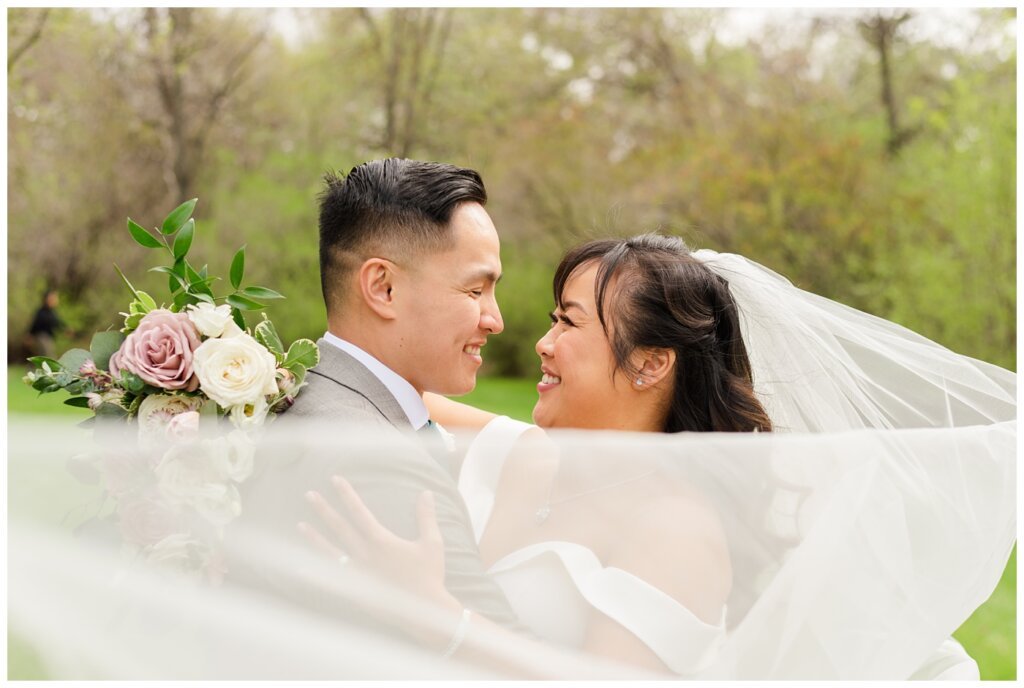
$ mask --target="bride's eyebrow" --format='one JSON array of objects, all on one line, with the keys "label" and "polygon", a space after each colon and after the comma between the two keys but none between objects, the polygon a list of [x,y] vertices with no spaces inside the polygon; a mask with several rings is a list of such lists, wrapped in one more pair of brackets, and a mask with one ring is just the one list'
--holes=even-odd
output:
[{"label": "bride's eyebrow", "polygon": [[561,305],[563,311],[567,310],[571,308],[575,308],[581,311],[582,313],[587,314],[587,310],[579,303],[574,301],[563,301]]}]

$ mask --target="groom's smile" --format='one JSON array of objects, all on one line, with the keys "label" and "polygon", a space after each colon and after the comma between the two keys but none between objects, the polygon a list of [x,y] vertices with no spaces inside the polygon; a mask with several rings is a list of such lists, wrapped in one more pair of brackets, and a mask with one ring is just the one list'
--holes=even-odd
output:
[{"label": "groom's smile", "polygon": [[476,374],[483,362],[482,351],[489,335],[501,333],[504,326],[495,296],[495,287],[501,276],[500,245],[493,223],[481,204],[469,202],[459,205],[452,215],[451,226],[454,241],[451,249],[423,256],[413,268],[404,272],[401,281],[396,283],[395,297],[400,303],[403,341],[406,354],[402,374],[419,392],[428,391],[443,394],[464,394],[475,388]]}]

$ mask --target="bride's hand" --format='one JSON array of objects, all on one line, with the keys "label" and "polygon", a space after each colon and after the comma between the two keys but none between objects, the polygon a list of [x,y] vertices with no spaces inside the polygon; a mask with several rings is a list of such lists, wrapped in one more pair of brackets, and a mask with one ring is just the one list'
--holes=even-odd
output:
[{"label": "bride's hand", "polygon": [[433,493],[428,491],[421,494],[417,504],[418,538],[414,540],[403,539],[381,525],[348,482],[339,476],[333,476],[332,481],[343,508],[344,515],[335,510],[322,495],[314,491],[306,493],[307,499],[336,542],[331,541],[310,524],[303,522],[298,524],[299,530],[313,546],[334,559],[386,580],[412,593],[429,600],[444,601],[451,597],[444,586],[445,569],[443,540],[436,519]]}]

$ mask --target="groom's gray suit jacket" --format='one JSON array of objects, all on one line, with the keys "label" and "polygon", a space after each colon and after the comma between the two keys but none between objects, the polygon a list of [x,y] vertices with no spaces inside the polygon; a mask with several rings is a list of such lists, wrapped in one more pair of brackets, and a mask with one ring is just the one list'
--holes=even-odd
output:
[{"label": "groom's gray suit jacket", "polygon": [[[285,538],[297,539],[295,524],[301,520],[316,525],[323,534],[328,532],[303,497],[306,491],[314,489],[330,499],[335,493],[329,476],[341,473],[354,487],[367,506],[384,526],[403,538],[414,539],[418,534],[416,503],[424,489],[434,492],[436,512],[445,547],[446,586],[465,606],[505,626],[522,629],[502,590],[485,572],[473,534],[469,516],[454,479],[416,439],[408,419],[396,399],[376,376],[350,355],[322,339],[317,342],[321,354],[320,363],[307,374],[306,382],[292,407],[274,422],[278,431],[293,426],[301,433],[303,420],[317,419],[320,427],[336,428],[339,440],[337,452],[321,452],[282,460],[278,457],[258,457],[255,475],[243,484],[243,513],[238,522],[269,530]],[[395,452],[346,450],[346,432],[379,438],[382,446],[401,445],[405,450]]]}]

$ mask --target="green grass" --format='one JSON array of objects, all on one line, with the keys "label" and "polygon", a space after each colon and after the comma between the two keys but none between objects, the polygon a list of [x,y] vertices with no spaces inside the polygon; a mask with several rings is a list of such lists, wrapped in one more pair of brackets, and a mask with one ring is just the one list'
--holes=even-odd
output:
[{"label": "green grass", "polygon": [[1011,556],[997,587],[989,598],[953,635],[978,662],[982,680],[1015,680],[1017,675],[1016,668],[1016,546]]},{"label": "green grass", "polygon": [[[979,664],[982,678],[986,680],[1016,680],[1016,547],[997,587],[991,597],[953,634]],[[504,414],[520,420],[530,421],[532,409],[536,400],[535,380],[481,378],[475,391],[458,399],[492,412]],[[62,405],[67,395],[62,392],[40,396],[20,380],[26,369],[15,366],[8,368],[8,413],[41,413],[67,415],[70,421],[88,416],[88,411]],[[45,678],[45,673],[35,652],[9,628],[8,643],[8,679]]]},{"label": "green grass", "polygon": [[537,399],[538,394],[536,387],[538,380],[507,378],[482,378],[478,379],[477,387],[469,394],[455,398],[461,402],[475,406],[484,410],[508,416],[515,419],[527,422],[532,422],[532,411]]},{"label": "green grass", "polygon": [[26,363],[26,366],[7,366],[7,396],[9,413],[30,414],[53,414],[66,415],[86,419],[92,414],[86,409],[78,408],[65,405],[63,401],[70,396],[64,391],[46,394],[41,394],[22,381],[22,377],[29,371]]}]

